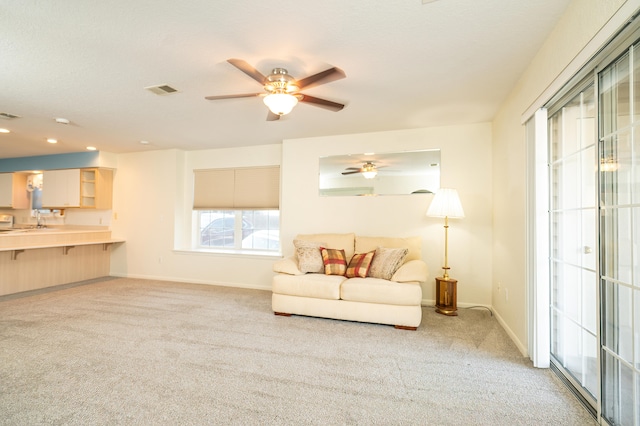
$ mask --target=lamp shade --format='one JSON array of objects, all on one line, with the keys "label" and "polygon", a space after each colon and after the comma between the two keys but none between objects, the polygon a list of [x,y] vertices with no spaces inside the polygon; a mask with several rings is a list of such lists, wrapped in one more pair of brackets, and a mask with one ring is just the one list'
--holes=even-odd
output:
[{"label": "lamp shade", "polygon": [[266,96],[263,101],[274,114],[280,115],[284,115],[290,113],[295,105],[298,103],[298,99],[294,96],[290,94],[282,93],[273,93]]},{"label": "lamp shade", "polygon": [[455,189],[441,188],[436,193],[427,211],[427,216],[434,217],[463,218],[464,216],[464,212],[457,192]]}]

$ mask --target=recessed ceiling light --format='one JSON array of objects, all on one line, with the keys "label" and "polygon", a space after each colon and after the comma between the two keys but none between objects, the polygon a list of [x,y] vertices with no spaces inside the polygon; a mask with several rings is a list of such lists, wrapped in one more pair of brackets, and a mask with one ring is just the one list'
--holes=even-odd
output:
[{"label": "recessed ceiling light", "polygon": [[52,144],[56,144],[58,141],[56,139],[52,138],[48,138],[47,141],[48,143]]},{"label": "recessed ceiling light", "polygon": [[10,133],[10,130],[2,128],[0,128],[0,133]]},{"label": "recessed ceiling light", "polygon": [[149,143],[149,141],[143,140],[142,139],[139,143],[144,145],[148,145]]},{"label": "recessed ceiling light", "polygon": [[64,118],[55,118],[56,123],[63,124],[68,124],[71,122],[68,119]]},{"label": "recessed ceiling light", "polygon": [[92,146],[87,146],[86,149],[90,151],[94,151],[98,149],[97,148]]}]

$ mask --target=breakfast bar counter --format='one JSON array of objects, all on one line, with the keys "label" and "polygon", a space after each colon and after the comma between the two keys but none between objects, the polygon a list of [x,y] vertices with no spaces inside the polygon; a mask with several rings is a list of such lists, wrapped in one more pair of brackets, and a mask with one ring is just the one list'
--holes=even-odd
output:
[{"label": "breakfast bar counter", "polygon": [[36,228],[14,229],[0,233],[0,296],[10,294],[91,279],[109,275],[111,246],[115,244],[123,243],[124,240],[111,238],[111,230],[88,227],[53,227],[51,228]]}]

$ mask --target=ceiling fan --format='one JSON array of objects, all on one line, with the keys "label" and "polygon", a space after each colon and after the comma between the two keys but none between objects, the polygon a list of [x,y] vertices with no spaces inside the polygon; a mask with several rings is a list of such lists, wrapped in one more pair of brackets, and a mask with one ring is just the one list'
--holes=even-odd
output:
[{"label": "ceiling fan", "polygon": [[374,178],[377,174],[379,167],[372,162],[369,161],[364,163],[362,167],[358,168],[359,167],[350,167],[346,168],[342,175],[348,175],[352,174],[361,173],[366,179],[370,179]]},{"label": "ceiling fan", "polygon": [[300,90],[344,78],[345,74],[341,69],[334,67],[299,80],[294,79],[285,68],[274,68],[269,76],[265,76],[244,60],[231,58],[226,61],[255,80],[263,86],[265,93],[257,93],[226,95],[206,96],[206,100],[215,100],[248,97],[264,97],[263,101],[269,109],[267,121],[279,120],[281,116],[289,113],[298,102],[305,103],[337,112],[343,109],[345,105],[301,93]]}]

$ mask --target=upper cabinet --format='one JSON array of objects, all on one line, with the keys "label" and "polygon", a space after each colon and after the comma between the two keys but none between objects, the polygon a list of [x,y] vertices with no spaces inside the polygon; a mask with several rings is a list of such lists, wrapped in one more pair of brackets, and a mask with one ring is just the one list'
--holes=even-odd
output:
[{"label": "upper cabinet", "polygon": [[109,169],[93,168],[89,169],[74,169],[43,171],[42,207],[46,208],[66,208],[77,207],[89,209],[100,209],[107,210],[112,208],[113,176],[113,170]]},{"label": "upper cabinet", "polygon": [[113,172],[111,169],[81,169],[80,174],[80,207],[83,208],[108,210],[112,208]]},{"label": "upper cabinet", "polygon": [[30,209],[30,202],[27,189],[27,181],[28,173],[0,173],[0,208],[26,209]]},{"label": "upper cabinet", "polygon": [[80,169],[67,169],[63,170],[43,171],[42,208],[59,208],[80,207]]}]

